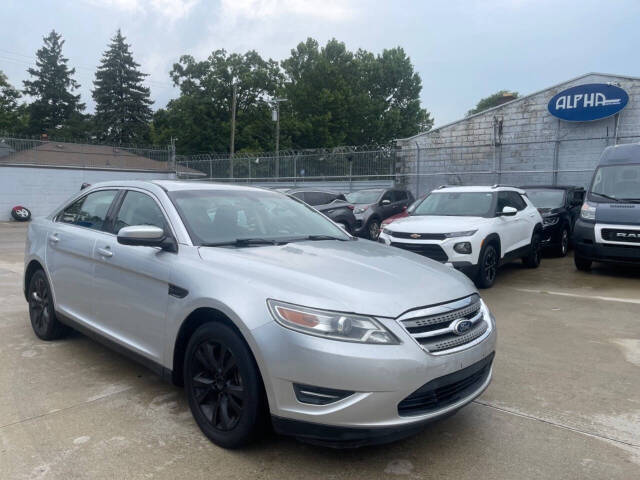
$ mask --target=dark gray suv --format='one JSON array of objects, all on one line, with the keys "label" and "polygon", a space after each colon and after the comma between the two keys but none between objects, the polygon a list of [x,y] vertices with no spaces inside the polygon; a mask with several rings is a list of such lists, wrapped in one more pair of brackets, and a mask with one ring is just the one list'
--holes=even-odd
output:
[{"label": "dark gray suv", "polygon": [[355,206],[354,212],[356,219],[355,234],[373,240],[377,240],[380,232],[380,225],[382,221],[405,210],[415,200],[411,192],[403,189],[392,188],[390,189],[370,189],[357,191],[346,195],[347,200]]}]

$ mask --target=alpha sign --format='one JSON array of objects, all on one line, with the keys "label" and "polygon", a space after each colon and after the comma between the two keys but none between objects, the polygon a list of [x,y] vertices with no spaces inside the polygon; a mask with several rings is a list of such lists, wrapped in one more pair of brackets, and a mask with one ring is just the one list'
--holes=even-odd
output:
[{"label": "alpha sign", "polygon": [[577,122],[593,121],[611,116],[621,111],[627,105],[629,97],[625,90],[613,85],[600,83],[580,85],[564,90],[552,97],[548,104],[548,109],[551,114],[563,120]]}]

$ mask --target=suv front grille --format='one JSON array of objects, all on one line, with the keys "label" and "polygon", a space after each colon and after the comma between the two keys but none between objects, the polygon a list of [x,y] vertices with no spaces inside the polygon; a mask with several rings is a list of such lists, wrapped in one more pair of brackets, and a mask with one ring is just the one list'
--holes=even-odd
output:
[{"label": "suv front grille", "polygon": [[613,229],[607,228],[603,228],[601,234],[604,240],[640,244],[640,231],[638,230]]},{"label": "suv front grille", "polygon": [[463,299],[448,303],[416,310],[403,314],[398,320],[412,337],[426,350],[431,353],[438,354],[448,353],[449,350],[464,346],[485,335],[489,330],[489,319],[484,318],[480,298],[476,293]]},{"label": "suv front grille", "polygon": [[475,364],[453,373],[435,379],[427,383],[407,397],[398,404],[398,412],[400,416],[407,416],[420,415],[445,408],[465,398],[477,391],[486,380],[490,374],[494,353],[491,354]]},{"label": "suv front grille", "polygon": [[[412,233],[391,231],[388,234],[395,238],[415,239],[424,240],[443,240],[446,238],[445,234],[435,233]],[[418,235],[418,237],[414,237],[412,236]]]},{"label": "suv front grille", "polygon": [[435,244],[406,243],[391,242],[391,246],[397,247],[422,255],[432,259],[443,263],[449,260],[447,255],[443,249],[439,245]]}]

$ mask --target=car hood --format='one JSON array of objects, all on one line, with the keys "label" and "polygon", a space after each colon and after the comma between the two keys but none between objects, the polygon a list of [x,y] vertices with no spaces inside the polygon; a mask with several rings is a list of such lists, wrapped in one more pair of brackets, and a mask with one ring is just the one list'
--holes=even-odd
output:
[{"label": "car hood", "polygon": [[480,217],[446,216],[425,216],[411,216],[394,221],[391,230],[406,233],[450,233],[477,229],[479,225],[485,223],[491,219]]},{"label": "car hood", "polygon": [[626,203],[598,203],[596,213],[596,222],[608,224],[617,224],[638,225],[640,216],[640,204]]},{"label": "car hood", "polygon": [[244,285],[267,298],[318,308],[393,318],[413,308],[446,302],[470,295],[477,290],[467,277],[451,268],[413,253],[365,240],[348,241],[312,241],[296,242],[278,246],[261,246],[237,248],[203,247],[199,249],[201,258],[211,265],[212,270],[229,272],[229,281],[237,281],[240,289]]}]

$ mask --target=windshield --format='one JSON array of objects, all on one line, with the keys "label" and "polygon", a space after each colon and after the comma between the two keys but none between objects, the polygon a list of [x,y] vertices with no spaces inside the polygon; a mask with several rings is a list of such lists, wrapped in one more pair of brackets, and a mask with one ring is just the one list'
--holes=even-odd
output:
[{"label": "windshield", "polygon": [[376,202],[380,196],[383,190],[363,190],[361,191],[353,192],[346,195],[347,200],[351,203],[356,204],[372,204]]},{"label": "windshield", "polygon": [[591,188],[591,193],[604,195],[618,199],[640,200],[640,164],[636,165],[615,165],[599,167],[596,172]]},{"label": "windshield", "polygon": [[196,245],[233,242],[239,239],[261,239],[277,241],[296,241],[311,236],[328,236],[346,240],[350,238],[344,231],[317,211],[300,202],[285,195],[269,191],[189,190],[168,192],[193,240]]},{"label": "windshield", "polygon": [[550,189],[527,189],[527,196],[537,208],[545,209],[558,208],[564,206],[564,198],[565,194],[564,190]]},{"label": "windshield", "polygon": [[451,216],[473,216],[482,217],[490,215],[493,202],[493,193],[487,192],[433,192],[421,203],[417,206],[412,215],[428,215]]}]

